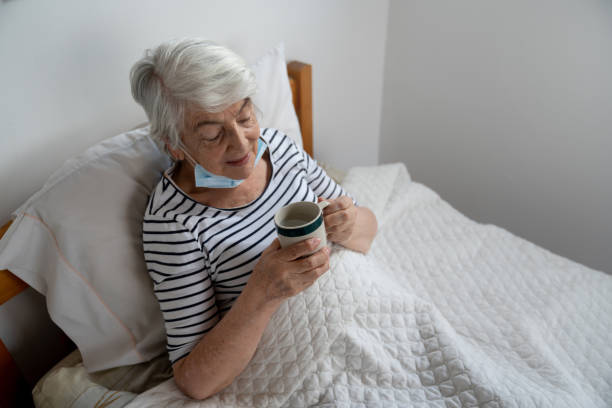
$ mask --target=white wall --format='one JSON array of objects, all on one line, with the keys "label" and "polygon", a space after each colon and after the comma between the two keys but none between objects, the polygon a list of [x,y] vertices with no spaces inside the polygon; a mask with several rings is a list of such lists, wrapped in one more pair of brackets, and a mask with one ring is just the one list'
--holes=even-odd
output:
[{"label": "white wall", "polygon": [[[142,54],[144,50],[170,38],[189,36],[207,37],[229,46],[252,62],[269,48],[284,40],[288,60],[296,59],[313,64],[313,102],[315,157],[342,170],[357,164],[377,164],[388,1],[369,0],[301,1],[167,1],[121,0],[103,1],[57,0],[50,2],[15,0],[0,3],[0,183],[3,192],[0,202],[0,223],[6,222],[13,211],[44,183],[47,177],[67,159],[98,141],[128,129],[145,120],[144,111],[131,99],[128,77],[130,67]],[[25,293],[10,301],[11,310],[25,310],[30,320],[43,321],[47,316],[26,302],[34,295]],[[28,355],[17,350],[29,334],[11,331],[0,324],[0,336],[10,350],[21,356]],[[34,361],[17,361],[30,379],[37,376],[27,372],[38,364]],[[0,310],[0,322],[10,321],[6,304]],[[360,149],[341,149],[358,144]]]},{"label": "white wall", "polygon": [[475,220],[499,225],[552,251],[597,269],[612,272],[612,2],[605,0],[520,0],[510,1],[470,0],[391,0],[389,11],[380,155],[381,162],[404,161],[414,179],[431,187],[456,208]]},{"label": "white wall", "polygon": [[[0,3],[0,90],[0,185],[4,194],[0,203],[0,222],[6,222],[10,213],[43,184],[46,178],[67,159],[100,140],[128,129],[145,120],[144,112],[131,98],[128,79],[129,68],[142,54],[144,50],[170,38],[189,36],[208,37],[229,46],[252,62],[269,48],[284,40],[288,59],[297,59],[313,64],[313,103],[315,154],[319,159],[343,169],[356,164],[373,164],[377,163],[388,1],[365,1],[231,1],[91,1],[68,0],[45,2],[19,0]],[[364,148],[340,154],[341,147],[356,141]],[[371,54],[364,59],[364,49]]]}]

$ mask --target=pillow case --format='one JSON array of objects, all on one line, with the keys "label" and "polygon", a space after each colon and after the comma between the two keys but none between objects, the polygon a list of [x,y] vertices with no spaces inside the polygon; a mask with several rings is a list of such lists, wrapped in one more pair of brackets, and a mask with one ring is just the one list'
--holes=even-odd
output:
[{"label": "pillow case", "polygon": [[269,127],[277,129],[289,136],[301,147],[303,147],[299,123],[293,104],[292,94],[288,77],[283,42],[276,47],[270,50],[256,61],[251,67],[256,77],[258,90],[252,99],[256,107],[262,112],[263,116],[260,121],[261,127]]},{"label": "pillow case", "polygon": [[[8,269],[46,297],[47,308],[52,319],[78,346],[86,368],[90,372],[147,361],[165,352],[166,337],[162,316],[145,266],[141,240],[142,218],[149,194],[171,162],[150,137],[147,126],[102,141],[75,158],[69,160],[49,178],[45,185],[14,213],[15,220],[0,242],[0,269]],[[265,114],[263,126],[283,128],[294,137],[301,138],[288,84],[282,44],[261,57],[253,68],[260,88],[255,103]]]},{"label": "pillow case", "polygon": [[46,185],[15,212],[17,217],[0,243],[0,266],[8,269],[46,297],[47,308],[52,319],[77,345],[83,356],[85,366],[91,371],[146,361],[162,353],[165,346],[163,321],[144,265],[140,235],[143,209],[162,171],[170,165],[170,161],[151,139],[147,127],[113,137],[97,144],[78,157],[68,160],[61,169],[51,176]]}]

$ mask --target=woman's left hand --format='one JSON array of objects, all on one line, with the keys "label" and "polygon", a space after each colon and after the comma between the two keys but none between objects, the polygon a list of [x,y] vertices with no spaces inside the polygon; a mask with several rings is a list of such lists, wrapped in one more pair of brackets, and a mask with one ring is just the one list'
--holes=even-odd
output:
[{"label": "woman's left hand", "polygon": [[357,216],[357,208],[355,207],[351,198],[347,196],[342,196],[335,199],[328,199],[318,198],[319,201],[328,201],[330,204],[323,209],[324,221],[328,240],[335,243],[341,244],[349,239],[352,235],[355,228],[355,223]]}]

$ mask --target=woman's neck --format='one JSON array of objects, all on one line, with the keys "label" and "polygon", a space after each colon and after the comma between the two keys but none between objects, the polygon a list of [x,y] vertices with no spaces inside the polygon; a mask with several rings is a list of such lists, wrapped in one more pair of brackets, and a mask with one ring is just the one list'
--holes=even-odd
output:
[{"label": "woman's neck", "polygon": [[233,208],[243,206],[251,202],[261,195],[265,190],[271,177],[272,172],[272,168],[268,151],[266,151],[249,177],[236,187],[232,188],[220,188],[216,189],[200,187],[195,186],[194,167],[185,161],[177,162],[174,172],[170,176],[177,186],[191,198],[205,205],[221,208]]}]

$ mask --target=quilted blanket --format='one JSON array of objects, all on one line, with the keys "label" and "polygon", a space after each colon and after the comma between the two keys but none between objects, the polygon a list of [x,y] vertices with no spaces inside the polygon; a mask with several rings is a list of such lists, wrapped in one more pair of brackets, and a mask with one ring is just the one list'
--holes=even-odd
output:
[{"label": "quilted blanket", "polygon": [[332,252],[330,271],[303,293],[286,301],[273,317],[251,362],[227,389],[204,401],[192,401],[180,393],[172,379],[136,397],[129,407],[177,406],[186,407],[471,407],[612,407],[612,277],[557,256],[496,226],[479,224],[463,216],[428,188],[411,180],[403,164],[351,169],[343,184],[362,204],[374,210],[379,222],[379,232],[367,256],[337,247]]}]

